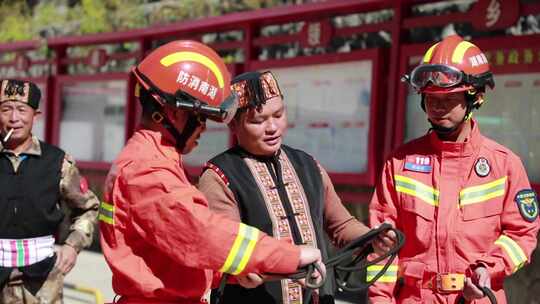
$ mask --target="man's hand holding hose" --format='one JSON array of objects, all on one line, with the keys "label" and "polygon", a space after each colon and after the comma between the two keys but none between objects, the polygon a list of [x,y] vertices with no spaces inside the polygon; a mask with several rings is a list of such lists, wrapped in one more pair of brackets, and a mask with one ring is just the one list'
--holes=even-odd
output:
[{"label": "man's hand holding hose", "polygon": [[[313,284],[317,285],[321,284],[324,280],[326,276],[326,268],[322,260],[320,250],[306,245],[300,246],[300,256],[298,268],[300,269],[312,264],[316,264],[317,266],[311,274],[309,281]],[[274,279],[282,279],[282,276],[276,277],[264,275],[259,275],[254,273],[250,273],[245,275],[237,276],[238,283],[242,286],[246,288],[254,288],[260,285],[266,281]],[[303,281],[300,283],[305,284]]]},{"label": "man's hand holding hose", "polygon": [[[378,256],[382,256],[384,255],[389,251],[396,246],[398,241],[396,233],[392,230],[384,230],[375,238],[372,244],[374,253]],[[378,226],[374,228],[378,228],[380,226]]]},{"label": "man's hand holding hose", "polygon": [[326,275],[326,268],[322,260],[321,254],[320,250],[309,246],[303,245],[304,246],[299,246],[301,250],[300,253],[299,269],[300,269],[313,264],[315,267],[313,272],[310,272],[310,277],[305,278],[316,285],[320,285],[324,282]]},{"label": "man's hand holding hose", "polygon": [[490,275],[485,267],[477,267],[474,271],[472,277],[467,277],[466,279],[465,286],[463,290],[463,296],[467,301],[471,301],[471,300],[483,298],[485,295],[481,288],[484,287],[491,288]]},{"label": "man's hand holding hose", "polygon": [[[306,246],[301,246],[301,251],[299,265],[299,272],[285,276],[281,274],[267,273],[261,275],[255,274],[247,274],[237,278],[239,283],[246,288],[253,288],[258,286],[265,281],[289,278],[287,279],[300,280],[305,279],[303,285],[307,288],[304,297],[304,302],[309,304],[312,290],[321,287],[326,277],[326,268],[334,268],[336,277],[336,282],[343,290],[354,291],[366,288],[372,284],[381,276],[382,276],[404,244],[405,238],[404,234],[387,223],[384,223],[379,226],[371,230],[339,250],[336,255],[326,261],[326,263],[322,263],[320,250]],[[363,270],[370,265],[373,265],[385,260],[385,264],[379,274],[369,281],[361,284],[363,286],[357,287],[348,286],[347,279],[351,273]],[[221,282],[219,289],[216,303],[221,303],[221,299],[226,282],[226,274]],[[376,259],[367,262],[366,258],[369,254],[376,251]],[[340,279],[337,275],[342,272],[344,276]]]},{"label": "man's hand holding hose", "polygon": [[465,285],[463,291],[462,297],[459,299],[458,304],[468,303],[474,300],[483,298],[487,296],[492,304],[498,303],[491,289],[491,278],[486,268],[482,266],[479,266],[474,269],[471,276],[466,278]]}]

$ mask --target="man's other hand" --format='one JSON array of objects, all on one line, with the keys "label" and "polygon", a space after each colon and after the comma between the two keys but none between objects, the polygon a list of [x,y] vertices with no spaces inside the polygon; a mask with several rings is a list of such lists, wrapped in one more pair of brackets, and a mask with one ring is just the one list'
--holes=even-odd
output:
[{"label": "man's other hand", "polygon": [[56,260],[55,267],[59,269],[64,275],[70,272],[74,266],[76,262],[78,253],[74,248],[68,245],[63,245],[59,247],[58,246],[56,252],[57,256]]}]

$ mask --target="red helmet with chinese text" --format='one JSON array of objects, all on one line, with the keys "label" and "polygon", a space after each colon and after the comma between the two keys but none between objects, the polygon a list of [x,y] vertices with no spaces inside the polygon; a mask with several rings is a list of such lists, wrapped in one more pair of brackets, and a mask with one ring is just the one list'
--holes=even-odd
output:
[{"label": "red helmet with chinese text", "polygon": [[421,64],[416,67],[407,78],[411,85],[420,93],[446,93],[468,91],[484,93],[486,85],[493,89],[494,85],[494,81],[486,55],[474,44],[464,40],[459,35],[453,35],[447,37],[430,47],[424,55]]},{"label": "red helmet with chinese text", "polygon": [[223,61],[217,53],[206,45],[195,41],[183,40],[178,40],[163,45],[153,51],[141,61],[139,65],[133,68],[133,72],[141,86],[153,96],[155,101],[161,105],[168,104],[179,109],[220,122],[228,122],[234,117],[238,104],[237,96],[230,90],[230,75]]}]

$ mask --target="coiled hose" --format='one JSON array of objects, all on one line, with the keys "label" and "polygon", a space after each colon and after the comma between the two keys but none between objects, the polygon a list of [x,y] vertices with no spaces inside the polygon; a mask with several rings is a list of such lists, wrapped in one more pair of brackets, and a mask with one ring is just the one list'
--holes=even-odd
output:
[{"label": "coiled hose", "polygon": [[[334,256],[325,262],[326,269],[335,269],[337,287],[341,289],[352,292],[362,290],[368,287],[378,280],[386,271],[396,257],[398,252],[403,246],[405,242],[405,235],[400,231],[392,227],[390,224],[384,223],[378,227],[369,231],[338,251]],[[305,284],[306,290],[303,303],[309,304],[311,299],[312,290],[319,288],[325,283],[326,278],[324,275],[319,282],[311,276],[316,269],[321,273],[318,265],[314,263],[301,269],[295,273],[287,275],[272,273],[263,274],[286,279],[291,279],[296,280],[305,279]],[[367,261],[367,256],[373,252],[372,243],[380,234],[389,230],[394,231],[396,235],[396,244],[385,253],[370,261]],[[386,259],[388,259],[382,269],[370,280],[357,287],[352,287],[348,285],[348,279],[352,273],[361,271],[372,265],[379,263]],[[223,292],[228,278],[228,274],[224,274],[222,278],[217,292],[215,304],[221,304],[223,296]]]}]

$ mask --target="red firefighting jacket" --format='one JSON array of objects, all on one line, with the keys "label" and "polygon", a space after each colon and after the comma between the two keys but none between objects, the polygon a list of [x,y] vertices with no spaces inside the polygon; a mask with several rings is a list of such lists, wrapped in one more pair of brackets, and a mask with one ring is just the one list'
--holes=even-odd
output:
[{"label": "red firefighting jacket", "polygon": [[206,199],[188,180],[184,172],[180,154],[159,132],[139,129],[129,141],[113,165],[106,180],[105,199],[100,208],[101,243],[104,255],[113,273],[113,287],[115,292],[122,296],[121,303],[204,303],[201,299],[211,286],[214,270],[234,274],[253,272],[291,273],[296,271],[299,261],[299,249],[291,244],[273,239],[255,228],[226,219],[209,211]]},{"label": "red firefighting jacket", "polygon": [[[433,132],[406,144],[393,153],[385,164],[382,176],[370,205],[370,222],[372,226],[384,222],[392,223],[406,234],[406,242],[394,263],[369,290],[369,297],[372,303],[453,303],[462,292],[441,290],[440,279],[452,276],[471,275],[474,266],[482,265],[488,268],[498,303],[507,303],[502,286],[503,279],[527,263],[536,245],[536,237],[539,226],[537,201],[519,157],[503,146],[481,135],[476,123],[473,119],[471,135],[464,143],[444,142]],[[367,279],[373,278],[381,268],[381,264],[368,267]],[[489,303],[486,297],[474,303]]]}]

